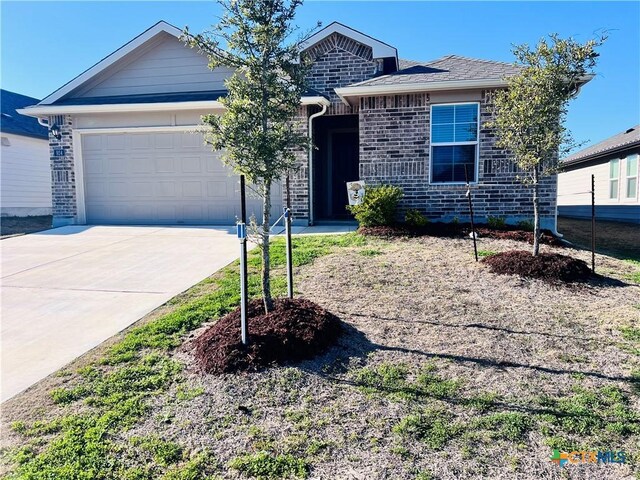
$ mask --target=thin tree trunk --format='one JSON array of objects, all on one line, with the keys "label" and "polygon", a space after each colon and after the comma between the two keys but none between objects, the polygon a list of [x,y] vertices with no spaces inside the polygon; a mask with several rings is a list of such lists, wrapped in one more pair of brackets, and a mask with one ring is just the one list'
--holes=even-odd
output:
[{"label": "thin tree trunk", "polygon": [[539,175],[538,168],[534,166],[533,179],[533,196],[534,218],[534,227],[533,256],[537,256],[539,254],[540,234],[541,234],[540,227],[539,199]]},{"label": "thin tree trunk", "polygon": [[273,301],[271,293],[270,280],[270,254],[269,250],[270,244],[270,240],[269,236],[270,230],[271,191],[271,181],[265,181],[263,188],[262,236],[262,293],[264,304],[266,314],[273,309]]}]

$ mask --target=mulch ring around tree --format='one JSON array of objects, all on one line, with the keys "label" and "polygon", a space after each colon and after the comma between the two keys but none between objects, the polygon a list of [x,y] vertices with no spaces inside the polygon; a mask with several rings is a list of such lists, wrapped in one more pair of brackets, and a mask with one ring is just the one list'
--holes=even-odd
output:
[{"label": "mulch ring around tree", "polygon": [[[471,229],[470,224],[459,224],[453,223],[433,222],[421,227],[415,227],[402,224],[387,226],[359,227],[358,233],[365,235],[383,237],[407,237],[430,236],[439,237],[460,238],[469,236]],[[478,238],[485,238],[515,240],[533,244],[533,232],[514,228],[506,227],[502,229],[492,228],[485,225],[476,225],[475,230]],[[541,234],[540,243],[557,247],[566,247],[565,243],[547,230],[543,230]]]},{"label": "mulch ring around tree", "polygon": [[206,373],[217,374],[245,371],[257,371],[272,365],[279,365],[309,359],[326,350],[335,343],[342,332],[342,323],[336,316],[309,300],[284,298],[275,300],[274,310],[265,315],[262,300],[254,300],[249,304],[248,313],[249,337],[250,341],[248,347],[241,344],[240,317],[240,308],[221,318],[192,342],[196,362],[200,369]]},{"label": "mulch ring around tree", "polygon": [[537,256],[533,256],[529,251],[513,250],[488,256],[481,261],[487,264],[492,272],[500,274],[514,274],[524,277],[541,279],[550,283],[569,282],[583,282],[589,280],[592,273],[586,262],[569,256],[553,253],[541,253]]}]

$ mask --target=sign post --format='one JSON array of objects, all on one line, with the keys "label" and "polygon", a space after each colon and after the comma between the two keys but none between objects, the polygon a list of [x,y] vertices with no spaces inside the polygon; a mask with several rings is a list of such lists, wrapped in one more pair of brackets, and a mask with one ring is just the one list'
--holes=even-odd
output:
[{"label": "sign post", "polygon": [[287,272],[287,284],[288,298],[293,299],[293,275],[292,252],[291,225],[290,186],[290,182],[288,174],[286,180],[286,205],[284,208],[284,212],[286,235],[286,250]]},{"label": "sign post", "polygon": [[237,235],[240,242],[240,277],[241,299],[241,340],[243,345],[248,345],[248,327],[247,323],[248,301],[248,289],[247,266],[246,223],[246,205],[245,182],[245,175],[240,175],[241,213],[241,219],[237,226]]}]

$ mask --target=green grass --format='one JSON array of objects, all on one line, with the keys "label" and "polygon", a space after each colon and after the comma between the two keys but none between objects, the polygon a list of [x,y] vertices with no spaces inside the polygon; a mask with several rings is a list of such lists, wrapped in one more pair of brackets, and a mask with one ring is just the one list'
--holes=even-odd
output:
[{"label": "green grass", "polygon": [[488,250],[478,250],[478,257],[484,258],[489,256],[494,255],[499,252],[497,252]]},{"label": "green grass", "polygon": [[635,266],[636,267],[636,271],[627,275],[624,277],[634,283],[640,284],[640,260],[630,259],[626,259],[625,262],[629,263]]},{"label": "green grass", "polygon": [[147,437],[133,437],[129,440],[133,445],[138,447],[142,450],[150,453],[156,462],[157,463],[162,466],[168,466],[179,462],[183,456],[183,448],[177,443],[163,440],[156,436],[149,436]]},{"label": "green grass", "polygon": [[624,339],[629,341],[636,342],[640,342],[640,328],[636,327],[628,327],[622,326],[624,327],[620,327],[620,331]]},{"label": "green grass", "polygon": [[460,382],[452,380],[443,379],[434,373],[434,364],[426,364],[418,373],[414,381],[408,381],[409,370],[407,366],[402,364],[383,363],[374,367],[364,367],[354,372],[354,383],[364,392],[370,395],[377,394],[382,394],[392,399],[415,400],[425,397],[442,398],[453,396],[460,387]]},{"label": "green grass", "polygon": [[[30,426],[23,422],[14,422],[13,429],[30,441],[29,446],[16,450],[14,456],[15,468],[7,478],[88,480],[96,478],[136,480],[162,478],[173,480],[201,479],[203,470],[211,469],[212,460],[206,455],[193,458],[182,465],[173,465],[187,454],[179,445],[152,438],[134,440],[130,445],[123,445],[113,440],[118,433],[136,424],[149,413],[148,401],[153,396],[165,394],[172,385],[179,381],[183,365],[170,357],[170,350],[181,344],[186,334],[204,323],[227,313],[239,305],[239,274],[236,261],[194,289],[207,285],[208,293],[192,296],[186,295],[183,303],[173,299],[174,310],[147,323],[133,328],[119,341],[108,349],[101,359],[79,370],[70,387],[57,388],[50,393],[53,401],[61,406],[82,402],[86,405],[79,413],[33,422]],[[366,245],[366,239],[356,234],[338,236],[300,237],[294,239],[294,265],[307,265],[318,257],[332,252],[335,248]],[[286,282],[282,270],[285,260],[284,239],[275,239],[271,249],[274,271],[272,282],[274,296],[285,294]],[[125,450],[133,448],[148,452],[154,459],[154,465],[130,467],[122,461]],[[250,272],[248,293],[254,297],[260,294],[259,265],[259,252],[256,248],[249,255]],[[179,385],[176,396],[178,400],[187,400],[201,394],[202,388],[187,389]],[[276,457],[274,468],[287,468],[288,458]],[[306,469],[301,463],[293,462],[296,475]],[[239,459],[236,465],[241,468],[244,463]],[[245,468],[252,469],[250,461]]]},{"label": "green grass", "polygon": [[249,477],[261,480],[289,478],[298,478],[302,479],[308,477],[309,465],[307,461],[303,459],[297,458],[290,454],[282,455],[274,455],[264,451],[256,453],[240,456],[235,458],[229,463],[229,467]]},{"label": "green grass", "polygon": [[449,441],[458,436],[463,432],[463,425],[453,421],[453,416],[443,409],[429,408],[418,413],[410,414],[393,427],[393,432],[401,436],[425,442],[431,448],[435,450],[441,450]]}]

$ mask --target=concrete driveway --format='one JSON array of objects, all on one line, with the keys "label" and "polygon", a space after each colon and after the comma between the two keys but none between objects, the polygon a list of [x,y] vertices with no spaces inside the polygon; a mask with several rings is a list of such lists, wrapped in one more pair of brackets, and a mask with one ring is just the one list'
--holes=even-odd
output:
[{"label": "concrete driveway", "polygon": [[123,329],[168,300],[237,258],[239,247],[234,228],[198,227],[70,226],[0,241],[1,265],[0,299],[1,327],[1,401],[9,399]]}]

